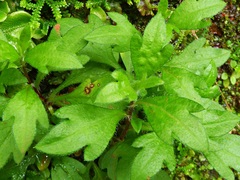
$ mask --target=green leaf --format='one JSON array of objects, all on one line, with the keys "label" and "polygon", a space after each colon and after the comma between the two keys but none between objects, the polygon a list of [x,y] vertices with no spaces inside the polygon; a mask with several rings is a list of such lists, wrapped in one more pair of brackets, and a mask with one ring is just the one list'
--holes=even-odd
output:
[{"label": "green leaf", "polygon": [[210,142],[210,146],[211,148],[209,152],[205,154],[206,157],[211,164],[219,173],[224,179],[235,180],[233,172],[231,171],[229,167],[230,167],[236,170],[236,171],[240,171],[240,153],[239,149],[240,145],[240,137],[236,135],[232,135],[228,134],[227,135],[214,138]]},{"label": "green leaf", "polygon": [[166,63],[162,69],[162,77],[165,83],[164,85],[166,89],[169,93],[175,93],[182,97],[190,99],[199,103],[205,107],[202,97],[206,97],[211,98],[215,96],[219,93],[218,87],[211,87],[212,83],[215,82],[216,72],[216,67],[221,65],[228,59],[229,55],[229,51],[211,48],[212,47],[203,47],[206,39],[200,39],[191,43],[179,56],[175,56],[172,60]]},{"label": "green leaf", "polygon": [[60,26],[60,32],[63,37],[66,33],[67,33],[72,29],[75,27],[84,25],[84,24],[80,19],[74,18],[60,18],[62,19],[58,19],[57,21]]},{"label": "green leaf", "polygon": [[161,14],[162,13],[156,13],[158,14],[154,16],[148,24],[144,31],[143,40],[141,49],[147,51],[149,51],[149,53],[157,53],[168,43],[166,39],[166,26],[165,21]]},{"label": "green leaf", "polygon": [[5,35],[1,29],[0,30],[0,40],[2,40],[6,42],[8,42],[8,41]]},{"label": "green leaf", "polygon": [[80,162],[72,158],[68,157],[59,157],[54,159],[52,162],[52,166],[51,173],[52,180],[67,179],[77,179],[81,180],[83,179],[82,176],[85,172],[86,171],[86,167]]},{"label": "green leaf", "polygon": [[1,83],[5,85],[15,85],[20,84],[27,83],[27,80],[25,76],[23,76],[23,75],[18,69],[12,68],[7,69],[3,70],[0,76],[0,83]]},{"label": "green leaf", "polygon": [[82,24],[84,25],[74,27],[67,32],[62,38],[64,44],[64,48],[65,50],[73,53],[77,53],[80,50],[87,45],[87,41],[84,38],[87,34],[91,32],[92,28],[89,24]]},{"label": "green leaf", "polygon": [[[109,68],[102,64],[92,63],[94,62],[90,62],[86,64],[84,68],[75,70],[74,69],[71,73],[63,83],[62,83],[54,90],[53,91],[49,99],[52,99],[58,92],[67,87],[71,85],[81,83],[88,79],[92,80],[90,81],[92,82],[97,80],[105,76],[110,76],[111,72],[109,69]],[[99,85],[101,85],[100,83]]]},{"label": "green leaf", "polygon": [[[104,180],[108,178],[108,177],[106,172],[101,170],[96,164],[97,163],[92,163],[93,165],[92,170],[93,168],[94,173],[94,177],[93,175],[92,180]],[[88,174],[90,174],[89,171]]]},{"label": "green leaf", "polygon": [[147,76],[151,75],[160,69],[164,63],[166,63],[169,59],[172,53],[173,49],[171,45],[167,45],[168,41],[170,40],[167,36],[166,24],[164,19],[160,13],[159,13],[154,17],[152,18],[150,22],[145,29],[143,38],[142,38],[137,34],[133,35],[132,39],[131,40],[131,53],[132,63],[137,77],[140,79]]},{"label": "green leaf", "polygon": [[224,110],[208,109],[201,112],[195,113],[195,115],[202,119],[202,123],[205,128],[206,132],[207,133],[209,137],[215,137],[224,135],[230,132],[236,125],[240,120],[240,118],[234,114],[230,112]]},{"label": "green leaf", "polygon": [[0,3],[0,11],[1,11],[5,13],[9,13],[10,11],[10,9],[7,2],[3,1],[1,2]]},{"label": "green leaf", "polygon": [[97,103],[111,103],[120,101],[126,99],[126,98],[130,100],[128,101],[133,101],[137,100],[137,94],[133,88],[132,87],[127,76],[124,72],[120,70],[117,70],[113,72],[112,75],[118,82],[111,82],[104,87],[99,93],[95,101]]},{"label": "green leaf", "polygon": [[141,81],[136,81],[134,85],[134,88],[139,90],[140,89],[150,88],[155,87],[161,85],[165,84],[164,83],[164,82],[161,78],[154,75],[146,79],[142,79]]},{"label": "green leaf", "polygon": [[204,71],[204,78],[205,76],[207,86],[210,87],[216,82],[217,76],[218,74],[216,65],[214,61],[211,61],[209,65],[208,65]]},{"label": "green leaf", "polygon": [[144,179],[148,179],[148,178],[153,176],[161,169],[163,165],[163,161],[165,161],[168,167],[171,171],[174,170],[176,163],[174,155],[174,150],[172,145],[167,144],[158,138],[155,133],[151,133],[144,135],[136,139],[133,144],[133,147],[141,148],[142,147],[143,148],[138,154],[135,158],[133,164],[132,163],[131,178],[133,180]]},{"label": "green leaf", "polygon": [[3,22],[7,17],[7,13],[4,12],[0,10],[0,22]]},{"label": "green leaf", "polygon": [[131,167],[135,157],[139,151],[138,149],[134,148],[131,146],[132,142],[132,140],[125,140],[125,141],[117,143],[109,150],[104,154],[101,157],[99,161],[100,167],[103,169],[107,168],[108,177],[112,179],[118,179],[127,180],[131,178]]},{"label": "green leaf", "polygon": [[20,35],[19,41],[22,51],[22,53],[26,53],[25,52],[29,47],[31,43],[31,32],[30,25],[28,25],[24,27]]},{"label": "green leaf", "polygon": [[203,126],[200,122],[200,119],[193,115],[192,113],[201,111],[203,110],[202,106],[194,102],[187,99],[174,96],[163,96],[161,97],[148,98],[139,102],[139,103],[143,105],[144,111],[148,118],[148,120],[152,127],[154,131],[159,137],[163,141],[170,144],[172,143],[173,137],[179,139],[183,143],[196,150],[202,151],[203,152],[208,150],[208,145],[207,136],[205,130]]},{"label": "green leaf", "polygon": [[91,60],[97,62],[107,64],[115,68],[116,69],[120,68],[119,64],[118,63],[118,58],[117,60],[112,49],[110,46],[96,43],[91,43],[91,42],[87,44],[87,46],[80,51],[79,54],[83,54],[89,56]]},{"label": "green leaf", "polygon": [[90,8],[90,14],[95,14],[93,15],[99,16],[97,17],[103,21],[106,21],[107,17],[107,16],[104,10],[99,6],[95,7]]},{"label": "green leaf", "polygon": [[11,62],[17,61],[19,59],[19,55],[18,53],[14,47],[8,43],[2,40],[0,40],[0,62],[10,61]]},{"label": "green leaf", "polygon": [[2,117],[3,112],[5,108],[8,103],[9,99],[8,98],[4,96],[0,96],[0,117]]},{"label": "green leaf", "polygon": [[115,131],[116,125],[124,116],[124,112],[117,110],[113,110],[90,105],[78,104],[80,105],[73,105],[64,107],[56,111],[55,115],[60,118],[67,118],[70,120],[67,120],[54,127],[36,146],[36,149],[51,154],[60,155],[69,154],[80,149],[85,146],[87,146],[85,149],[84,158],[87,162],[96,159],[104,150]]},{"label": "green leaf", "polygon": [[167,18],[168,4],[168,0],[161,0],[159,3],[158,7],[158,11],[161,12],[161,13],[165,19]]},{"label": "green leaf", "polygon": [[73,92],[64,94],[65,95],[61,95],[53,99],[53,102],[57,102],[61,101],[64,103],[77,104],[81,103],[88,104],[94,104],[95,99],[99,92],[106,84],[110,83],[113,79],[110,75],[110,74],[105,76],[104,76],[95,81],[92,82],[90,79],[87,79],[78,86]]},{"label": "green leaf", "polygon": [[[32,155],[26,155],[22,161],[20,161],[22,162],[17,164],[13,161],[9,161],[2,169],[0,167],[0,175],[1,179],[5,180],[9,179],[13,179],[18,180],[23,179],[24,176],[25,178],[27,173],[26,173],[29,166],[34,164],[36,159],[36,157],[35,156],[31,154]],[[29,177],[30,176],[27,176],[27,180]],[[35,180],[37,180],[36,177]],[[39,173],[38,176],[39,178]],[[12,143],[14,143],[13,141]]]},{"label": "green leaf", "polygon": [[220,49],[209,47],[203,47],[206,41],[206,39],[202,38],[199,39],[194,41],[184,49],[183,53],[178,56],[175,56],[172,60],[165,64],[165,66],[168,66],[174,68],[178,67],[176,68],[184,69],[193,73],[197,75],[203,75],[205,70],[211,64],[212,60],[216,65],[218,67],[224,64],[229,57],[230,55],[230,51],[222,49]]},{"label": "green leaf", "polygon": [[168,22],[174,25],[181,30],[190,30],[204,28],[210,25],[209,21],[205,20],[205,18],[210,18],[222,10],[226,4],[221,0],[184,0],[177,8],[173,13],[170,18]]},{"label": "green leaf", "polygon": [[168,172],[164,170],[160,170],[157,174],[152,177],[151,180],[161,180],[159,179],[166,180],[171,180],[172,179],[168,173]]},{"label": "green leaf", "polygon": [[131,52],[129,51],[121,53],[120,54],[121,58],[128,73],[132,73],[134,69],[133,68],[132,62],[131,59]]},{"label": "green leaf", "polygon": [[111,19],[117,23],[117,25],[116,26],[110,25],[102,26],[96,29],[92,32],[88,34],[85,38],[88,41],[100,44],[110,45],[114,47],[114,50],[118,52],[122,52],[129,51],[130,40],[133,34],[134,33],[138,33],[138,32],[134,27],[123,15],[113,12],[109,12],[108,15]]},{"label": "green leaf", "polygon": [[48,128],[49,125],[48,120],[47,114],[42,103],[37,95],[34,91],[31,86],[29,86],[24,89],[16,94],[9,102],[3,114],[3,120],[6,121],[13,118],[14,119],[13,132],[16,143],[22,154],[26,154],[25,153],[32,143],[35,135],[36,133],[36,126],[37,120],[43,128]]},{"label": "green leaf", "polygon": [[38,45],[34,48],[29,51],[26,55],[25,60],[27,62],[32,66],[36,68],[43,73],[48,74],[50,70],[51,71],[62,71],[76,69],[82,68],[82,65],[76,54],[66,51],[62,48],[60,48],[62,44],[62,41],[54,41],[52,42],[45,42]]},{"label": "green leaf", "polygon": [[134,117],[131,119],[131,124],[134,130],[138,133],[140,132],[142,127],[142,123],[143,121],[141,119]]},{"label": "green leaf", "polygon": [[20,153],[19,150],[16,146],[16,142],[13,135],[12,128],[14,122],[13,118],[5,122],[0,121],[0,150],[1,154],[0,159],[0,170],[7,162],[7,161],[12,153],[13,153],[13,156],[16,163],[20,163],[23,158],[24,158],[24,154]]},{"label": "green leaf", "polygon": [[14,140],[12,135],[11,134],[13,122],[13,120],[11,120],[7,122],[1,122],[0,120],[0,150],[1,154],[0,159],[0,168],[2,168],[6,163],[11,154],[14,149],[14,145],[13,142]]},{"label": "green leaf", "polygon": [[30,14],[24,11],[16,11],[18,12],[14,12],[9,15],[8,16],[6,20],[2,23],[0,23],[0,28],[5,34],[9,34],[13,33],[14,34],[20,32],[20,30],[26,26],[30,22],[30,18],[31,18]]}]

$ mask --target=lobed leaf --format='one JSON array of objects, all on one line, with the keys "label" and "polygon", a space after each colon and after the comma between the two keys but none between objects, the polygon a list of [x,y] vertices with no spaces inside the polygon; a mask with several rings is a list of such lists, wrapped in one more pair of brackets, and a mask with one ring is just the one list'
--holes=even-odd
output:
[{"label": "lobed leaf", "polygon": [[148,118],[148,120],[152,127],[154,131],[162,141],[163,140],[165,143],[172,144],[173,138],[177,138],[183,143],[196,150],[202,151],[203,152],[208,150],[208,140],[207,135],[203,126],[200,122],[200,119],[193,115],[192,113],[201,111],[203,110],[202,106],[194,102],[187,99],[174,96],[164,96],[160,97],[148,98],[141,101],[140,102],[143,106],[145,112]]},{"label": "lobed leaf", "polygon": [[240,153],[239,149],[240,145],[240,137],[236,135],[232,135],[228,134],[228,135],[212,138],[212,141],[210,141],[211,148],[209,152],[205,154],[205,155],[208,160],[212,165],[219,173],[222,177],[231,180],[235,180],[234,175],[232,171],[231,171],[229,167],[230,167],[236,170],[236,171],[240,171]]},{"label": "lobed leaf", "polygon": [[117,23],[117,25],[116,26],[110,25],[102,26],[96,29],[92,32],[88,34],[85,38],[88,41],[95,43],[109,45],[113,46],[115,51],[120,52],[130,51],[129,50],[129,48],[130,40],[133,34],[138,32],[134,27],[124,16],[114,12],[109,12],[108,14],[111,19]]},{"label": "lobed leaf", "polygon": [[60,155],[69,154],[80,149],[86,145],[84,156],[85,160],[90,161],[95,159],[103,152],[114,133],[116,125],[120,119],[121,119],[125,116],[123,112],[118,110],[113,110],[85,104],[78,104],[64,107],[56,111],[55,115],[60,118],[67,118],[69,119],[57,125],[36,145],[36,149],[44,152],[49,154]]},{"label": "lobed leaf", "polygon": [[29,86],[19,92],[11,99],[7,105],[7,106],[3,113],[3,120],[6,121],[11,120],[9,119],[14,119],[13,130],[14,139],[15,139],[17,146],[22,154],[26,154],[25,153],[33,142],[35,134],[36,134],[36,126],[37,120],[44,128],[48,128],[49,125],[48,120],[47,114],[42,103],[37,95],[34,91],[31,86]]},{"label": "lobed leaf", "polygon": [[138,138],[134,141],[133,146],[138,148],[142,147],[142,149],[135,158],[131,169],[131,179],[133,180],[144,179],[148,179],[148,178],[153,176],[161,169],[163,165],[163,161],[165,161],[168,167],[171,171],[174,170],[176,163],[174,155],[174,150],[172,145],[167,144],[163,141],[157,137],[158,136],[154,133],[149,133]]},{"label": "lobed leaf", "polygon": [[202,123],[209,137],[215,137],[225,135],[229,133],[236,125],[240,120],[240,118],[236,115],[230,112],[221,110],[212,109],[208,109],[201,112],[194,114],[197,116],[202,119]]},{"label": "lobed leaf", "polygon": [[165,64],[164,66],[168,66],[168,67],[184,69],[193,73],[194,74],[199,75],[203,75],[205,70],[209,65],[213,61],[216,65],[218,67],[222,65],[228,59],[230,55],[230,51],[222,49],[220,49],[209,47],[203,47],[206,41],[206,39],[202,38],[199,39],[194,41],[184,49],[184,50],[179,56],[175,56],[172,60]]},{"label": "lobed leaf", "polygon": [[29,63],[29,64],[37,69],[41,72],[47,74],[51,71],[60,71],[76,69],[82,68],[82,65],[76,54],[66,51],[61,47],[62,43],[61,41],[55,41],[51,42],[45,42],[41,44],[38,45],[32,49],[26,54],[25,61]]},{"label": "lobed leaf", "polygon": [[168,21],[168,23],[172,24],[181,30],[186,30],[191,29],[189,30],[204,28],[210,25],[209,21],[205,20],[205,18],[210,18],[222,10],[226,4],[221,0],[184,0],[177,8],[173,13]]}]

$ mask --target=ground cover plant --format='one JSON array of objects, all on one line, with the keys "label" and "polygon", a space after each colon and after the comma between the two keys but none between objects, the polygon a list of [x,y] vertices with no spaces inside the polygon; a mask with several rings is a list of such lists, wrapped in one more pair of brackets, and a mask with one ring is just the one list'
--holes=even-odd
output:
[{"label": "ground cover plant", "polygon": [[[183,154],[182,145],[202,155],[224,179],[235,179],[232,170],[240,172],[240,136],[228,133],[237,125],[240,119],[237,115],[225,110],[218,102],[214,101],[221,93],[218,86],[215,82],[218,76],[217,69],[227,61],[230,55],[230,51],[208,46],[205,38],[197,38],[180,51],[176,51],[171,41],[176,33],[180,33],[184,30],[196,30],[210,26],[209,18],[222,10],[226,4],[220,0],[184,0],[174,11],[168,10],[168,0],[161,0],[158,6],[158,11],[147,25],[142,35],[128,20],[124,15],[114,12],[106,13],[102,10],[100,15],[95,11],[89,14],[87,24],[76,18],[59,18],[46,39],[40,40],[44,33],[43,27],[38,27],[32,24],[32,16],[24,11],[10,12],[8,5],[5,1],[1,1],[0,46],[0,93],[1,113],[0,130],[0,179],[137,179],[157,179],[170,178],[166,172],[174,171],[177,165],[176,148]],[[199,179],[203,177],[193,177]]]}]

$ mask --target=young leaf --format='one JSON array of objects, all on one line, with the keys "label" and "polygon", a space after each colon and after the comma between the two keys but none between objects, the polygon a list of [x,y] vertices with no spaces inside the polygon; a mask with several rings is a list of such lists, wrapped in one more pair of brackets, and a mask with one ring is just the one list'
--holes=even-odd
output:
[{"label": "young leaf", "polygon": [[224,8],[225,4],[222,0],[184,0],[173,13],[170,18],[168,22],[174,25],[181,30],[185,30],[190,29],[190,30],[203,28],[209,26],[210,22],[205,20],[205,18],[210,18],[216,14]]},{"label": "young leaf", "polygon": [[161,14],[162,13],[156,13],[158,14],[154,16],[148,24],[144,31],[143,40],[141,49],[143,50],[150,51],[150,53],[157,53],[168,43],[166,40],[166,26],[165,21]]},{"label": "young leaf", "polygon": [[61,48],[62,42],[63,41],[54,41],[52,42],[45,42],[41,44],[38,45],[32,49],[26,54],[25,61],[29,63],[32,66],[36,68],[43,73],[48,74],[50,70],[51,71],[60,71],[76,69],[82,68],[82,65],[76,54],[71,53],[67,51],[66,52],[62,46]]},{"label": "young leaf", "polygon": [[131,120],[131,124],[134,130],[138,133],[141,131],[142,127],[142,125],[143,121],[140,119],[136,117],[133,117]]},{"label": "young leaf", "polygon": [[150,22],[145,29],[143,38],[136,34],[134,34],[131,40],[131,46],[130,44],[131,49],[132,63],[137,77],[140,79],[147,76],[151,75],[161,68],[162,65],[168,60],[169,60],[171,53],[172,55],[172,50],[171,45],[167,45],[169,39],[167,39],[167,34],[165,21],[162,16],[160,12],[154,17],[152,18]]},{"label": "young leaf", "polygon": [[52,180],[67,179],[71,178],[72,179],[77,179],[81,180],[83,179],[82,176],[85,172],[86,171],[86,167],[80,162],[72,158],[68,157],[61,157],[57,158],[54,158],[53,162],[52,160],[52,165],[51,174]]},{"label": "young leaf", "polygon": [[240,137],[236,135],[232,135],[228,134],[227,135],[214,138],[210,142],[210,146],[211,148],[209,152],[205,154],[205,155],[208,160],[212,165],[219,173],[222,177],[230,180],[234,180],[234,175],[232,171],[231,171],[229,167],[230,167],[236,170],[236,171],[240,171],[240,153],[239,149],[240,145]]},{"label": "young leaf", "polygon": [[67,120],[54,127],[36,146],[36,149],[51,154],[60,155],[69,154],[80,149],[85,146],[88,146],[85,148],[84,159],[90,161],[95,159],[103,152],[112,136],[115,131],[116,125],[125,115],[122,111],[103,108],[91,105],[83,104],[78,104],[64,107],[56,111],[55,115],[60,118],[67,118],[70,120]]},{"label": "young leaf", "polygon": [[149,133],[138,138],[134,141],[133,146],[138,148],[142,147],[143,148],[138,154],[135,158],[132,166],[131,173],[131,179],[134,180],[142,179],[146,179],[155,175],[161,168],[163,164],[163,161],[165,161],[167,165],[170,170],[174,170],[176,164],[173,147],[172,145],[167,144],[158,138],[155,133]]},{"label": "young leaf", "polygon": [[203,110],[202,106],[194,102],[187,99],[174,96],[164,96],[160,97],[148,98],[138,102],[143,105],[144,111],[148,118],[148,120],[152,127],[154,131],[159,137],[160,139],[169,144],[173,143],[172,142],[172,138],[175,137],[185,144],[192,148],[196,150],[203,151],[203,152],[208,150],[208,145],[207,136],[204,129],[203,125],[199,122],[199,118],[198,118],[191,113],[202,111]]},{"label": "young leaf", "polygon": [[164,82],[161,78],[154,75],[146,79],[142,79],[141,81],[136,81],[135,85],[134,83],[134,88],[139,90],[140,89],[150,88],[155,87],[161,85],[165,84],[164,83]]},{"label": "young leaf", "polygon": [[96,29],[85,37],[86,40],[92,42],[100,44],[111,45],[113,46],[115,51],[120,52],[130,51],[129,50],[129,48],[130,40],[133,34],[138,32],[134,27],[124,16],[114,12],[109,12],[108,14],[111,19],[117,23],[117,25],[116,26],[110,25],[102,26]]},{"label": "young leaf", "polygon": [[42,103],[37,95],[33,90],[31,86],[29,86],[24,89],[16,94],[9,102],[3,114],[3,120],[6,121],[13,118],[14,120],[13,128],[13,132],[16,143],[22,154],[26,154],[25,153],[32,143],[36,132],[36,126],[37,120],[43,128],[48,128],[49,125],[48,120],[47,114]]},{"label": "young leaf", "polygon": [[137,99],[137,95],[136,91],[132,88],[128,78],[126,74],[122,71],[121,70],[117,70],[113,72],[112,75],[118,82],[112,82],[106,85],[99,93],[95,101],[97,103],[111,103],[120,101],[127,98],[130,100],[128,101],[134,101]]}]

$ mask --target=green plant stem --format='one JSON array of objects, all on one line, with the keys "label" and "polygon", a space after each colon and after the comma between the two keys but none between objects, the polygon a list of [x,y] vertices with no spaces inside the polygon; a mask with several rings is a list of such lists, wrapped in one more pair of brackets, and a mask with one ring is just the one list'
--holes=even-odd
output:
[{"label": "green plant stem", "polygon": [[44,105],[46,101],[47,103],[47,101],[40,92],[35,86],[32,81],[28,74],[26,67],[24,62],[22,60],[22,70],[24,75],[27,79],[28,80],[28,84],[30,84],[35,92],[37,93],[39,97],[44,103]]},{"label": "green plant stem", "polygon": [[127,117],[125,119],[125,127],[122,132],[119,138],[120,140],[124,140],[125,137],[130,126],[130,124],[134,110],[134,102],[132,101],[129,106],[129,107],[127,111]]}]

